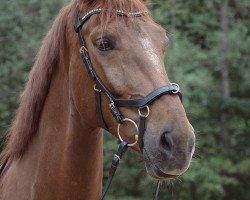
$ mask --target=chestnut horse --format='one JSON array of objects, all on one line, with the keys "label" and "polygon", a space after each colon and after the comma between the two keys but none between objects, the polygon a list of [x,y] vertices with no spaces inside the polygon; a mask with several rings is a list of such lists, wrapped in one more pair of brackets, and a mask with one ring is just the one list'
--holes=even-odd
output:
[{"label": "chestnut horse", "polygon": [[[9,159],[0,176],[0,200],[7,200],[55,200],[78,199],[95,200],[99,199],[102,189],[103,153],[103,140],[102,129],[95,110],[95,98],[93,92],[94,81],[90,78],[81,59],[79,39],[73,28],[78,12],[82,16],[92,9],[101,8],[102,12],[91,17],[82,27],[81,32],[84,36],[89,55],[96,72],[105,85],[116,98],[129,99],[141,99],[155,89],[170,83],[164,68],[164,50],[168,41],[165,30],[153,21],[146,11],[146,1],[140,0],[72,0],[60,13],[44,40],[33,67],[24,91],[21,96],[20,105],[10,131],[7,143],[2,155],[2,161]],[[164,180],[181,175],[189,166],[194,149],[194,131],[187,118],[182,103],[177,95],[166,94],[158,98],[150,104],[150,113],[148,117],[143,138],[144,142],[142,153],[148,174],[159,180]],[[117,137],[117,123],[109,111],[109,101],[102,95],[102,114],[110,133]],[[123,139],[129,142],[134,142],[134,127],[127,123],[121,127],[121,134]],[[121,107],[120,111],[122,115],[131,119],[138,124],[139,120],[137,108]],[[128,14],[128,17],[118,16],[117,11],[128,13],[140,12],[142,16],[138,17]],[[138,145],[132,148],[140,153]]]}]

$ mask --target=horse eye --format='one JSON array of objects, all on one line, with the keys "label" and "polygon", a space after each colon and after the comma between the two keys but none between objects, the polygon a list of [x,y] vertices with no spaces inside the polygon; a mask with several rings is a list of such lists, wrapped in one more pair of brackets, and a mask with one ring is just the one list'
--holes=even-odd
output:
[{"label": "horse eye", "polygon": [[101,38],[103,39],[98,39],[96,42],[96,47],[101,51],[109,51],[115,48],[114,47],[114,46],[110,40],[106,38]]}]

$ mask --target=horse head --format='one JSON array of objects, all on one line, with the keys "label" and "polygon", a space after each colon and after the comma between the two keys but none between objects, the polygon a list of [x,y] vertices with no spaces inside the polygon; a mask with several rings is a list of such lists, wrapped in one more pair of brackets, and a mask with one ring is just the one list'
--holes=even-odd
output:
[{"label": "horse head", "polygon": [[[70,74],[73,84],[73,97],[77,110],[85,116],[86,110],[82,103],[85,99],[85,104],[94,105],[94,95],[92,94],[87,98],[84,91],[88,85],[89,92],[95,90],[100,92],[102,97],[100,109],[101,114],[105,122],[105,127],[116,137],[133,144],[138,140],[135,137],[140,120],[140,116],[146,117],[145,131],[143,137],[143,145],[141,148],[147,170],[150,175],[157,179],[164,179],[178,176],[184,172],[189,166],[194,150],[195,140],[194,130],[188,120],[180,98],[173,92],[156,96],[142,106],[123,106],[115,105],[123,118],[117,132],[117,128],[119,121],[110,113],[109,109],[111,105],[112,99],[138,100],[143,99],[153,93],[158,89],[167,85],[173,86],[168,78],[164,64],[164,51],[168,43],[168,38],[164,29],[150,18],[145,1],[137,1],[128,5],[114,6],[109,5],[106,1],[90,1],[82,6],[79,12],[78,21],[76,28],[80,39],[72,46],[70,54],[74,55],[74,67]],[[86,66],[92,78],[85,78],[84,74],[86,74],[85,66],[88,61],[84,60],[85,64],[81,61],[79,54],[79,48],[83,58],[86,53],[91,66]],[[93,126],[101,127],[101,123],[97,121],[97,114],[89,114],[89,121],[91,121]],[[133,149],[137,151],[141,151],[137,144]],[[97,78],[92,75],[91,67],[94,67],[94,73]],[[85,6],[88,6],[89,11],[87,14]],[[101,83],[100,85],[96,79],[100,79]]]}]

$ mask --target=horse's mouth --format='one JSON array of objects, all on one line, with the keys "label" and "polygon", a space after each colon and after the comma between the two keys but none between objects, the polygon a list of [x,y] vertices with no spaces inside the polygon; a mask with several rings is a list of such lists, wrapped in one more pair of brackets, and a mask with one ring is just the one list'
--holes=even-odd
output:
[{"label": "horse's mouth", "polygon": [[157,180],[166,180],[178,177],[178,175],[173,175],[165,173],[154,164],[151,160],[146,150],[144,148],[144,154],[143,152],[145,163],[146,169],[148,174],[153,178]]}]

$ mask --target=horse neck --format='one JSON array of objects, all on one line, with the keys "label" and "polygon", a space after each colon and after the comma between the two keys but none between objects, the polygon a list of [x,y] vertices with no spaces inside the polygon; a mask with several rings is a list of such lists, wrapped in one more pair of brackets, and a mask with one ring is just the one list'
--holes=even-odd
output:
[{"label": "horse neck", "polygon": [[[27,188],[31,188],[32,184],[33,192],[38,199],[42,198],[47,199],[80,199],[84,197],[86,199],[97,199],[101,192],[102,176],[102,134],[99,129],[91,128],[86,123],[88,120],[87,116],[81,115],[77,112],[70,94],[68,70],[60,65],[60,69],[56,71],[52,80],[49,93],[46,100],[40,120],[38,131],[35,137],[23,157],[18,163],[17,170],[25,170],[27,174],[23,173],[25,178],[29,177]],[[95,109],[91,107],[86,108],[86,115],[91,118],[90,113],[87,109]],[[46,185],[46,194],[43,192],[44,185]]]}]

